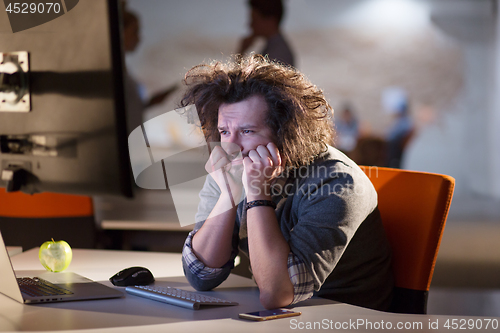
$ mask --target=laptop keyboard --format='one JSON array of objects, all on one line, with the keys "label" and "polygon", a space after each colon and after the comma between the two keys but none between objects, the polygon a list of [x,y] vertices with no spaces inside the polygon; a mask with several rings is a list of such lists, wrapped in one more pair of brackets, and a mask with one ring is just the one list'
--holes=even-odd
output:
[{"label": "laptop keyboard", "polygon": [[42,296],[47,296],[68,295],[73,294],[73,292],[55,285],[50,282],[40,278],[36,277],[31,278],[27,277],[17,278],[17,281],[20,288],[21,292],[33,297]]},{"label": "laptop keyboard", "polygon": [[209,296],[176,288],[155,286],[126,286],[126,292],[139,296],[174,305],[196,310],[200,308],[201,305],[221,306],[238,305],[238,303],[218,298],[213,296]]}]

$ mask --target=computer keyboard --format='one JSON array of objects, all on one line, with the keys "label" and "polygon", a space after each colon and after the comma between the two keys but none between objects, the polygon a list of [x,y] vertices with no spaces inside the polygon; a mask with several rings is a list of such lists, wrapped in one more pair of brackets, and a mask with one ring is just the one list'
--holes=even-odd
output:
[{"label": "computer keyboard", "polygon": [[66,295],[73,294],[73,292],[55,285],[50,282],[40,278],[36,277],[32,278],[28,277],[23,277],[21,278],[17,278],[17,281],[20,288],[21,292],[33,297],[40,296],[47,296]]},{"label": "computer keyboard", "polygon": [[162,287],[152,285],[154,286],[129,286],[125,289],[128,293],[139,296],[162,302],[195,310],[199,309],[201,305],[218,306],[225,306],[238,305],[238,303],[229,301],[212,296],[208,296],[194,292],[186,291],[181,289],[169,287]]}]

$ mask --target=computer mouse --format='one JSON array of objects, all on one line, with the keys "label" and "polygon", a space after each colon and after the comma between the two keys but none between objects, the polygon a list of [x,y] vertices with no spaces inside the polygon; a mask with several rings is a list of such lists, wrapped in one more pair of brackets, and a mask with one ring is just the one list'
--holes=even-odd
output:
[{"label": "computer mouse", "polygon": [[154,277],[150,271],[146,268],[142,267],[131,267],[120,271],[109,279],[113,285],[118,286],[144,285],[147,285],[155,281]]}]

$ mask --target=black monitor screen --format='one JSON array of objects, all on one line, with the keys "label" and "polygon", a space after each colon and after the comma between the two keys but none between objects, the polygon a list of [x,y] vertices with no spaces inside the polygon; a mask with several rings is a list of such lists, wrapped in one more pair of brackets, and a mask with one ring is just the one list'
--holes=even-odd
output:
[{"label": "black monitor screen", "polygon": [[0,162],[1,178],[0,185],[10,191],[19,190],[30,193],[45,191],[93,195],[104,194],[131,196],[132,190],[129,155],[128,154],[123,81],[123,56],[121,50],[119,22],[119,8],[117,0],[64,0],[47,3],[43,1],[29,1],[25,10],[20,2],[4,0],[5,9],[0,12]]}]

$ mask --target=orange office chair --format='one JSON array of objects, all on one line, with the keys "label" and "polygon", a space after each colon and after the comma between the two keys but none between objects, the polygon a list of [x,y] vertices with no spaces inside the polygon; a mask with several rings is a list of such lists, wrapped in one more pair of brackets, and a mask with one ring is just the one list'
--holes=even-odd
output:
[{"label": "orange office chair", "polygon": [[74,248],[94,248],[97,236],[92,197],[63,194],[49,193],[40,193],[31,195],[20,192],[6,192],[4,188],[0,188],[0,229],[6,245],[15,246],[22,246],[24,251],[39,246],[44,242],[51,239],[67,241]]},{"label": "orange office chair", "polygon": [[393,268],[395,279],[394,296],[390,312],[422,314],[426,314],[427,299],[439,247],[453,194],[455,181],[452,177],[444,175],[379,167],[362,167],[372,182],[378,194],[378,204],[383,222],[393,254]]}]

